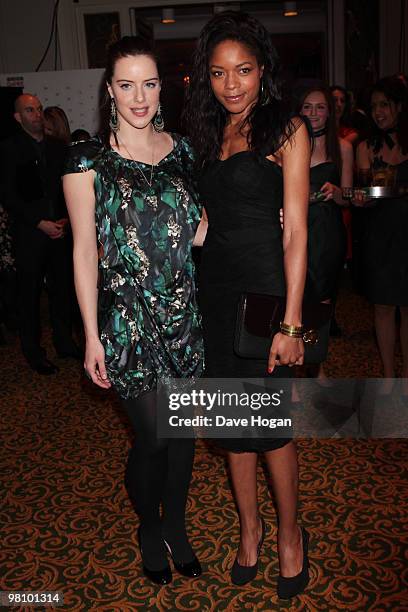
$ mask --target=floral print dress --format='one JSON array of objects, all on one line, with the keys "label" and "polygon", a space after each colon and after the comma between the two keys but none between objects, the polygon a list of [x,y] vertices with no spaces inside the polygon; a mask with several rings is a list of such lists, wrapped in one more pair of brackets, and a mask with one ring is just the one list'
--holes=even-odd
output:
[{"label": "floral print dress", "polygon": [[126,159],[96,139],[71,145],[64,174],[94,170],[95,210],[97,236],[100,247],[98,313],[101,340],[105,350],[105,359],[109,379],[122,398],[127,399],[136,397],[142,392],[154,389],[158,382],[168,383],[172,378],[201,376],[203,366],[203,349],[201,328],[195,293],[195,276],[191,250],[193,238],[201,216],[201,212],[192,178],[193,154],[186,139],[173,134],[174,149],[154,167],[152,186],[150,188],[142,173],[150,179],[151,165]]}]

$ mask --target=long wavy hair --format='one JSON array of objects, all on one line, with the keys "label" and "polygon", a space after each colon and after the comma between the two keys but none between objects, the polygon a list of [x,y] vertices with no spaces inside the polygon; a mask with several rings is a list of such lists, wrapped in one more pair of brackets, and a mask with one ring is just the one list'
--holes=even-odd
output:
[{"label": "long wavy hair", "polygon": [[111,99],[106,85],[107,83],[111,85],[116,63],[119,59],[126,57],[148,56],[155,62],[160,76],[160,64],[152,46],[146,41],[136,36],[125,36],[108,47],[105,70],[100,92],[100,121],[98,133],[102,141],[105,145],[109,145],[112,133],[109,126],[109,122],[111,107]]},{"label": "long wavy hair", "polygon": [[330,87],[330,91],[332,96],[336,90],[341,92],[344,96],[345,104],[343,112],[339,120],[339,125],[345,127],[353,127],[351,117],[352,109],[350,93],[347,90],[347,89],[340,85],[334,85]]},{"label": "long wavy hair", "polygon": [[[306,99],[312,92],[319,92],[324,95],[328,108],[328,116],[326,124],[325,146],[326,152],[326,159],[334,162],[341,172],[342,162],[336,123],[334,100],[330,89],[321,85],[317,86],[312,86],[302,91],[297,97],[295,104],[295,109],[296,113],[301,115],[301,110]],[[312,139],[312,151],[314,146],[313,135],[312,129],[310,130]]]},{"label": "long wavy hair", "polygon": [[[398,114],[396,129],[396,133],[397,141],[403,155],[408,154],[408,98],[407,89],[398,77],[393,76],[391,77],[386,77],[380,80],[373,86],[371,95],[376,92],[382,93],[388,101],[393,101],[396,105],[400,105],[400,110]],[[384,132],[380,130],[375,123],[375,130],[372,137],[368,143],[374,148],[374,153],[378,153],[384,144]]]},{"label": "long wavy hair", "polygon": [[193,68],[187,93],[183,119],[197,156],[197,161],[199,168],[206,162],[219,158],[221,151],[224,131],[228,117],[228,112],[216,98],[211,87],[209,65],[215,47],[220,43],[227,40],[239,42],[246,46],[256,58],[258,65],[263,67],[261,94],[249,113],[241,129],[246,135],[249,149],[253,150],[263,156],[275,153],[295,130],[295,126],[290,120],[290,116],[281,101],[281,94],[278,80],[279,62],[270,34],[258,20],[242,12],[226,11],[214,16],[201,31],[193,59]]},{"label": "long wavy hair", "polygon": [[[71,138],[69,122],[66,114],[63,109],[57,106],[49,106],[44,109],[44,118],[47,125],[46,131],[49,137],[67,144],[69,143]],[[50,133],[47,132],[50,130]]]}]

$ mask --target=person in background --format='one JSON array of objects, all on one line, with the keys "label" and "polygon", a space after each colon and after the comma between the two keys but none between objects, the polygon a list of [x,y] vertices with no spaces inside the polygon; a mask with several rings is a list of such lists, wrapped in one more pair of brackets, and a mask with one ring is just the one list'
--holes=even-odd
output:
[{"label": "person in background", "polygon": [[71,140],[70,128],[68,119],[63,109],[57,106],[49,106],[44,109],[44,130],[47,137],[55,139],[67,145]]},{"label": "person in background", "polygon": [[[349,209],[344,209],[343,214],[345,225],[349,224],[350,228],[348,235],[347,260],[347,267],[351,274],[352,287],[355,292],[361,295],[363,292],[363,286],[364,282],[362,264],[362,238],[364,233],[365,223],[365,211],[358,207],[353,206]],[[375,130],[375,126],[371,116],[370,103],[371,89],[367,87],[363,87],[354,91],[354,98],[353,109],[351,115],[351,124],[358,133],[360,138],[354,143],[355,152],[359,143],[366,140],[370,140]],[[356,163],[354,163],[354,182],[356,185],[357,173]],[[349,217],[351,214],[351,224]]]},{"label": "person in background", "polygon": [[[342,215],[342,207],[349,206],[349,201],[343,198],[342,189],[353,187],[353,148],[349,141],[337,137],[336,122],[333,100],[329,90],[324,87],[307,89],[300,95],[296,105],[296,112],[309,120],[311,126],[313,141],[310,171],[311,197],[308,216],[308,267],[305,291],[305,297],[311,301],[331,302],[335,298],[345,257],[346,235]],[[326,378],[322,364],[318,372],[318,378]]]},{"label": "person in background", "polygon": [[[49,106],[44,109],[44,128],[46,136],[51,139],[56,140],[67,146],[71,143],[71,137],[69,123],[67,116],[62,108],[55,106]],[[71,304],[73,328],[77,336],[81,338],[81,345],[83,340],[83,335],[82,322],[79,307],[76,298],[73,283],[73,276],[71,272],[72,283],[71,294]]]},{"label": "person in background", "polygon": [[[407,237],[408,219],[408,196],[395,198],[384,198],[377,201],[375,206],[364,211],[366,215],[362,249],[364,288],[365,294],[374,305],[375,329],[383,367],[383,376],[389,380],[384,382],[382,389],[386,393],[391,391],[395,377],[396,309],[400,310],[400,338],[403,357],[402,375],[403,379],[403,395],[408,398],[408,241]],[[357,165],[360,176],[364,173],[372,175],[375,184],[380,184],[408,188],[408,114],[407,89],[398,77],[389,77],[381,80],[374,86],[371,96],[371,113],[377,129],[372,138],[361,143],[357,150]],[[362,194],[355,201],[355,205],[363,205],[367,202]]]},{"label": "person in background", "polygon": [[68,220],[62,190],[61,177],[65,155],[65,146],[59,141],[45,137],[43,109],[40,100],[32,94],[24,93],[16,99],[14,116],[20,127],[17,133],[1,143],[0,151],[4,188],[4,205],[11,218],[15,248],[17,277],[17,304],[20,337],[23,354],[31,368],[41,375],[54,374],[58,369],[47,357],[45,349],[41,346],[40,299],[45,277],[48,293],[53,343],[58,356],[77,359],[81,359],[81,354],[72,337],[71,289],[72,285],[71,243],[68,231]]},{"label": "person in background", "polygon": [[339,137],[350,142],[353,146],[359,141],[359,135],[356,129],[352,126],[351,119],[351,112],[352,112],[350,95],[344,87],[337,85],[330,87],[330,88],[335,104],[335,114],[338,133]]},{"label": "person in background", "polygon": [[[351,97],[348,91],[343,87],[339,85],[335,85],[330,88],[335,105],[335,112],[338,137],[351,143],[355,147],[357,146],[360,136],[358,132],[352,124],[351,115],[352,111],[351,104]],[[342,213],[344,225],[346,229],[347,243],[345,258],[348,263],[351,267],[352,255],[353,257],[352,248],[353,241],[352,232],[352,216],[349,208],[344,208]],[[339,337],[343,334],[337,322],[336,317],[334,312],[330,331],[332,336]]]}]

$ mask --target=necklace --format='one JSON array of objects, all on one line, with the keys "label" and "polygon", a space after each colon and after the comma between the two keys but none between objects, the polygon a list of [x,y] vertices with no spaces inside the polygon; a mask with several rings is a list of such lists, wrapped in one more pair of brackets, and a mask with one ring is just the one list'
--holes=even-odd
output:
[{"label": "necklace", "polygon": [[128,155],[131,159],[135,163],[137,168],[148,186],[150,189],[152,186],[153,181],[154,165],[154,145],[152,148],[152,158],[150,174],[150,181],[147,179],[145,174],[139,164],[137,160],[135,160],[124,143],[118,138],[118,141],[120,145],[124,148]]},{"label": "necklace", "polygon": [[321,136],[326,134],[327,132],[327,128],[325,127],[321,129],[313,132],[313,138],[317,138]]}]

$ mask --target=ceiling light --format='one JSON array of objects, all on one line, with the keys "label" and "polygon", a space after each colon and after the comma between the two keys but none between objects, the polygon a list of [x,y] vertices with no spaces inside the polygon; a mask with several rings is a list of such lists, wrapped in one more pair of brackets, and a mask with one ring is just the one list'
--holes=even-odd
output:
[{"label": "ceiling light", "polygon": [[172,24],[176,22],[174,8],[163,8],[162,11],[162,17],[161,22],[164,24]]},{"label": "ceiling light", "polygon": [[290,17],[297,16],[298,14],[296,1],[285,1],[284,4],[284,16],[286,17]]}]

